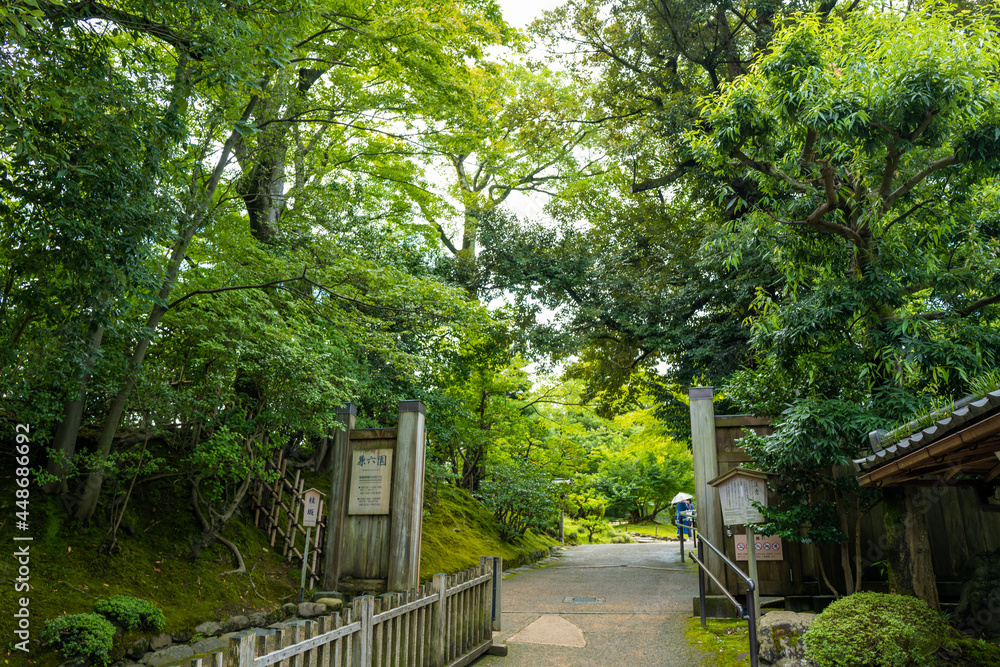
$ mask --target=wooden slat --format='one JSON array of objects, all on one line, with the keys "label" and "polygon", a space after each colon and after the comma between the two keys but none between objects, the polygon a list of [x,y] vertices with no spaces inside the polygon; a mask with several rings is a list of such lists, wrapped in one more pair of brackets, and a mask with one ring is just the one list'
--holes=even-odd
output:
[{"label": "wooden slat", "polygon": [[[265,667],[297,655],[307,649],[312,648],[339,638],[349,636],[362,630],[360,622],[353,622],[308,640],[295,645],[289,645],[267,655],[257,658],[254,663],[254,667]],[[276,630],[276,636],[284,631]]]}]

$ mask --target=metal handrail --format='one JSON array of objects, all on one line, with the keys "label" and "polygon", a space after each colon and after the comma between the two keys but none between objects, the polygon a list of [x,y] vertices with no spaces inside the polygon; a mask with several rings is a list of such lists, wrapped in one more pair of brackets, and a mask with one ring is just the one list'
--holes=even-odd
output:
[{"label": "metal handrail", "polygon": [[702,561],[697,558],[693,553],[689,553],[690,559],[700,566],[712,580],[722,591],[726,596],[737,608],[738,616],[741,620],[746,620],[746,613],[741,604],[737,601],[735,597],[728,592],[725,585],[716,578]]},{"label": "metal handrail", "polygon": [[[695,532],[695,539],[698,544],[698,555],[690,554],[691,559],[699,566],[700,623],[702,627],[706,627],[706,592],[705,575],[707,574],[733,603],[737,608],[739,619],[748,621],[749,631],[749,655],[751,667],[758,667],[758,642],[754,599],[756,588],[754,581],[740,570],[738,566],[726,557],[724,553],[704,538],[700,532]],[[712,549],[716,555],[746,583],[746,605],[745,610],[728,591],[726,587],[710,572],[705,564],[704,545]]]}]

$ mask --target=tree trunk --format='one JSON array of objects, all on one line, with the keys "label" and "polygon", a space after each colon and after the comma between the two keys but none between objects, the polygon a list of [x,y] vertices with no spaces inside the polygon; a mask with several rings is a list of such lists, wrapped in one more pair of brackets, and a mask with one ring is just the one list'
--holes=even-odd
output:
[{"label": "tree trunk", "polygon": [[889,586],[892,593],[915,595],[934,609],[939,608],[935,574],[931,557],[928,526],[923,502],[918,489],[906,487],[902,489],[894,488],[885,489],[883,503],[889,567]]},{"label": "tree trunk", "polygon": [[[182,231],[174,246],[158,295],[158,302],[152,309],[146,323],[145,334],[137,343],[127,369],[123,385],[114,398],[106,416],[103,429],[98,443],[96,465],[87,478],[85,489],[75,513],[77,520],[89,521],[97,505],[104,476],[104,471],[131,389],[131,383],[142,364],[154,333],[167,309],[166,304],[172,290],[189,243],[206,218],[216,190],[235,146],[241,135],[234,129],[223,146],[211,177],[202,192],[202,197],[196,210],[191,211],[190,222]],[[257,103],[258,97],[254,96],[244,109],[240,122],[246,122]]]},{"label": "tree trunk", "polygon": [[89,355],[82,373],[78,378],[76,398],[68,398],[65,403],[63,417],[53,438],[47,471],[59,479],[43,486],[43,492],[51,494],[62,494],[68,491],[66,476],[73,455],[86,402],[87,388],[102,340],[104,327],[98,323],[91,337]]}]

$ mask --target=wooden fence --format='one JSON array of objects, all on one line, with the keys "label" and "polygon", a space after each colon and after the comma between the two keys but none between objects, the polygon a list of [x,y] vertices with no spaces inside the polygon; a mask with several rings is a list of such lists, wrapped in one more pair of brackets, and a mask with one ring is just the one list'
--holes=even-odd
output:
[{"label": "wooden fence", "polygon": [[338,614],[260,635],[250,630],[232,638],[228,649],[205,657],[195,658],[177,667],[337,667],[459,667],[469,664],[492,647],[492,630],[500,630],[502,558],[483,557],[479,566],[454,575],[436,574],[433,581],[407,593],[390,593],[375,597],[368,595],[355,598],[352,605]]},{"label": "wooden fence", "polygon": [[[293,477],[287,473],[287,459],[281,451],[276,461],[268,463],[267,472],[277,472],[277,479],[268,485],[258,479],[252,485],[250,495],[254,511],[254,523],[267,534],[272,548],[277,546],[290,563],[295,559],[301,562],[305,543],[306,531],[302,524],[304,482],[301,478],[301,469],[296,469]],[[318,510],[319,521],[310,533],[309,562],[306,567],[308,580],[307,587],[314,587],[319,583],[325,540],[326,518],[324,512],[324,502],[321,498]]]}]

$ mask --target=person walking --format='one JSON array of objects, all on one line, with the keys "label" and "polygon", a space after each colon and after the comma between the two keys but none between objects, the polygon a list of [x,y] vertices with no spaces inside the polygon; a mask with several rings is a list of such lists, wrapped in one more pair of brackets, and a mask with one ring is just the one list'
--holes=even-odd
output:
[{"label": "person walking", "polygon": [[691,517],[682,513],[694,509],[689,499],[682,499],[676,506],[676,517],[675,521],[678,531],[678,540],[692,539],[692,522]]}]

